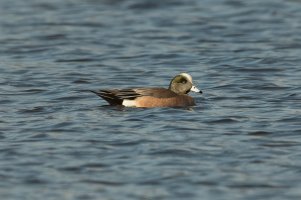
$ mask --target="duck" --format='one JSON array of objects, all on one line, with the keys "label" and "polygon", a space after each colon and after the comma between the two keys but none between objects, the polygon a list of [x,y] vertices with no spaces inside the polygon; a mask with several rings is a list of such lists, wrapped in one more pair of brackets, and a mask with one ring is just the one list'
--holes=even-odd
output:
[{"label": "duck", "polygon": [[191,75],[187,73],[181,73],[173,77],[171,81],[168,88],[158,88],[160,87],[145,88],[141,87],[137,88],[119,89],[110,89],[90,90],[94,93],[109,103],[109,105],[114,106],[134,107],[143,108],[168,107],[187,107],[196,106],[194,98],[188,95],[189,92],[194,92],[202,94],[202,91],[197,88],[193,83]]}]

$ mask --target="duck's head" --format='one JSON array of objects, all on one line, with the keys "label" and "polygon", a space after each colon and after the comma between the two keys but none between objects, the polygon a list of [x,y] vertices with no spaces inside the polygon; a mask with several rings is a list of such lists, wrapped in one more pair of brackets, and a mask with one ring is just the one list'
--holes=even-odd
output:
[{"label": "duck's head", "polygon": [[172,91],[178,94],[186,94],[190,92],[191,91],[199,93],[202,93],[202,91],[197,88],[197,87],[193,85],[192,80],[192,76],[186,73],[181,73],[173,78],[170,83],[169,88]]}]

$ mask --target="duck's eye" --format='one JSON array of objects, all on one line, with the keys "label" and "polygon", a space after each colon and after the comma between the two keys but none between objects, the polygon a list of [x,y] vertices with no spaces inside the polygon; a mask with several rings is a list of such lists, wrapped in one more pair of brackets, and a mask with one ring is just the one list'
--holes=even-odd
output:
[{"label": "duck's eye", "polygon": [[181,81],[180,79],[180,83],[185,84],[187,83],[187,80],[186,79],[182,79]]}]

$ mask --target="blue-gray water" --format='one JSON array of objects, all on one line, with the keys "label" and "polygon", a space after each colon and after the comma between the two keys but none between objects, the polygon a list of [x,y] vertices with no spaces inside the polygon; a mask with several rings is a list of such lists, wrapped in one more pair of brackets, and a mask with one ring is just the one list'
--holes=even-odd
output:
[{"label": "blue-gray water", "polygon": [[[301,0],[255,0],[249,1],[227,0],[140,0],[40,0],[0,0],[0,192],[1,200],[16,200],[99,199],[103,200],[162,199],[221,199],[238,200],[271,199],[276,200],[301,199]],[[153,86],[167,87],[171,78],[182,71],[191,73],[203,95],[192,94],[198,105],[190,109],[160,108],[150,109],[118,108],[112,107],[92,93],[81,92],[90,89]]]}]

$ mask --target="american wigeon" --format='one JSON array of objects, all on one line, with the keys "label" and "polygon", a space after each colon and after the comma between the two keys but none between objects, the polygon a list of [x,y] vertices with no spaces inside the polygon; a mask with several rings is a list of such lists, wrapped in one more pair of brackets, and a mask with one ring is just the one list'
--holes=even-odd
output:
[{"label": "american wigeon", "polygon": [[189,74],[185,73],[181,73],[173,78],[171,81],[168,89],[162,88],[145,88],[123,89],[111,89],[109,90],[105,89],[101,90],[91,91],[101,97],[105,100],[111,105],[122,105],[128,107],[144,107],[148,108],[155,107],[183,107],[194,106],[195,102],[192,97],[187,95],[190,91],[202,93],[197,87],[192,84],[192,78]]}]

